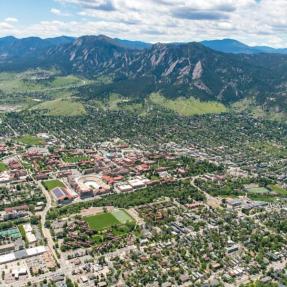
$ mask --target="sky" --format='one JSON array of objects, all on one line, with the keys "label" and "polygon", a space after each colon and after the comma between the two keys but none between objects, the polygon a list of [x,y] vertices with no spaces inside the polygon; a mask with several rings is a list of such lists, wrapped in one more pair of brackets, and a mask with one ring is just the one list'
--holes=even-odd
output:
[{"label": "sky", "polygon": [[44,38],[63,35],[74,36],[103,34],[112,37],[150,42],[185,42],[229,38],[236,39],[250,45],[266,45],[276,47],[287,47],[287,0],[0,0],[0,37],[11,35],[18,37],[38,36]]}]

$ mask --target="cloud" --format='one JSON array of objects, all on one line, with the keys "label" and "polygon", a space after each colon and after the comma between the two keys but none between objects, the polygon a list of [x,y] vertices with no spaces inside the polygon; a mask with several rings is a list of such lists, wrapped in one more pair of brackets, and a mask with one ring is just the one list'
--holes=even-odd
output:
[{"label": "cloud", "polygon": [[[169,42],[198,41],[206,39],[235,38],[248,44],[261,45],[287,46],[287,19],[286,15],[287,5],[286,0],[195,0],[55,0],[56,4],[50,11],[62,21],[38,21],[24,27],[11,21],[2,20],[0,28],[0,35],[12,34],[18,36],[34,36],[50,37],[60,35],[80,36],[86,34],[104,34],[115,37],[152,42]],[[73,21],[68,17],[60,17],[68,14],[73,16]]]},{"label": "cloud", "polygon": [[61,15],[61,11],[59,9],[53,8],[49,11],[53,14],[56,15]]},{"label": "cloud", "polygon": [[218,11],[208,10],[186,10],[185,8],[181,8],[179,9],[175,9],[172,13],[173,16],[177,18],[179,18],[191,20],[224,20],[229,19],[229,16],[226,14]]},{"label": "cloud", "polygon": [[60,10],[55,8],[51,8],[50,11],[51,13],[57,16],[71,16],[71,14],[69,13],[65,13]]},{"label": "cloud", "polygon": [[3,33],[7,33],[5,32],[11,33],[12,30],[13,32],[14,27],[14,23],[18,22],[18,19],[12,17],[8,17],[2,22],[0,22],[0,31]]},{"label": "cloud", "polygon": [[106,11],[115,11],[116,9],[114,5],[113,1],[109,0],[107,1],[103,1],[100,3],[93,3],[93,2],[89,4],[90,3],[85,4],[84,7],[84,8],[88,9],[92,9]]},{"label": "cloud", "polygon": [[13,17],[8,17],[3,21],[8,22],[10,22],[14,23],[18,22],[18,19]]},{"label": "cloud", "polygon": [[64,3],[68,3],[78,5],[85,9],[89,9],[93,10],[93,9],[97,10],[106,11],[115,11],[116,9],[115,5],[113,0],[57,0],[57,2]]},{"label": "cloud", "polygon": [[6,30],[10,30],[13,29],[13,26],[10,24],[6,22],[0,22],[0,29]]},{"label": "cloud", "polygon": [[222,3],[216,6],[215,7],[216,10],[220,11],[229,12],[234,12],[237,8],[235,7],[237,6],[231,3]]}]

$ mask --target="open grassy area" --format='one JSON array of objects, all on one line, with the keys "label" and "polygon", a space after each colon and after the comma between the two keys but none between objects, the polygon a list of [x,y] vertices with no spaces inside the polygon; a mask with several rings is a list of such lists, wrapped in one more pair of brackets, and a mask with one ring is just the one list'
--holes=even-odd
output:
[{"label": "open grassy area", "polygon": [[227,108],[223,104],[216,102],[202,102],[192,97],[188,98],[179,98],[174,100],[168,99],[158,93],[152,93],[149,98],[152,103],[160,106],[167,109],[175,112],[182,116],[186,116],[199,115],[211,113],[222,113],[227,111]]},{"label": "open grassy area", "polygon": [[268,186],[272,191],[277,193],[278,194],[283,196],[287,196],[287,190],[283,188],[278,185],[274,184],[275,185],[270,185]]},{"label": "open grassy area", "polygon": [[286,121],[287,116],[285,112],[275,112],[271,110],[267,111],[257,104],[255,98],[245,98],[245,99],[238,101],[231,105],[231,109],[236,112],[247,112],[255,118],[262,118],[274,121]]},{"label": "open grassy area", "polygon": [[34,109],[43,110],[47,110],[48,114],[48,115],[55,116],[77,116],[86,114],[86,112],[85,108],[82,103],[74,101],[71,99],[55,99],[57,100],[47,101],[42,103],[34,107]]},{"label": "open grassy area", "polygon": [[81,83],[82,83],[86,82],[77,77],[72,75],[67,75],[69,76],[58,76],[50,82],[51,87],[60,87],[73,85],[77,85]]},{"label": "open grassy area", "polygon": [[57,187],[65,187],[64,183],[58,180],[45,180],[47,181],[43,181],[42,183],[45,188],[49,191],[50,191]]},{"label": "open grassy area", "polygon": [[12,73],[0,73],[0,90],[1,90],[6,93],[17,92],[30,92],[34,90],[36,90],[40,88],[39,84],[35,83],[28,82],[21,79],[20,74]]},{"label": "open grassy area", "polygon": [[28,71],[23,73],[0,73],[0,90],[6,93],[16,92],[20,92],[31,93],[31,92],[49,89],[66,87],[75,85],[84,84],[85,81],[77,77],[72,75],[64,76],[55,76],[50,79],[52,80],[44,80],[32,81],[28,80],[30,77]]},{"label": "open grassy area", "polygon": [[90,157],[86,155],[73,155],[66,154],[62,155],[62,158],[64,162],[71,163],[77,163],[81,161],[88,160],[90,159]]},{"label": "open grassy area", "polygon": [[18,228],[19,231],[22,237],[22,240],[23,238],[26,242],[26,233],[24,229],[23,225],[19,225]]},{"label": "open grassy area", "polygon": [[0,172],[2,172],[8,169],[7,165],[5,163],[1,162],[0,163]]},{"label": "open grassy area", "polygon": [[111,213],[102,213],[96,215],[84,217],[84,220],[87,222],[91,229],[99,231],[109,228],[116,225],[120,225],[122,223]]},{"label": "open grassy area", "polygon": [[90,104],[102,110],[107,110],[116,111],[123,110],[133,112],[139,114],[141,114],[146,108],[145,104],[143,102],[141,103],[136,103],[134,102],[130,99],[119,94],[113,93],[112,93],[104,100],[93,100]]},{"label": "open grassy area", "polygon": [[[71,101],[70,99],[74,94],[75,88],[89,84],[93,81],[72,75],[63,76],[55,69],[46,70],[38,69],[32,69],[21,73],[0,73],[0,90],[2,94],[0,101],[0,111],[8,112],[12,110],[42,109],[47,110],[49,115],[77,115],[85,113],[85,110],[83,106],[75,101]],[[53,101],[61,99],[66,100],[62,103],[58,101]],[[47,74],[46,78],[41,78],[43,74]]]},{"label": "open grassy area", "polygon": [[120,209],[117,209],[111,212],[114,217],[122,224],[125,224],[129,222],[133,222],[134,221],[132,217],[124,210]]},{"label": "open grassy area", "polygon": [[43,144],[43,140],[42,139],[32,135],[25,135],[18,138],[19,143],[20,142],[27,145],[41,145]]},{"label": "open grassy area", "polygon": [[117,110],[124,110],[136,113],[142,115],[146,115],[148,110],[155,106],[166,109],[170,110],[177,113],[182,116],[186,116],[199,115],[211,113],[222,113],[227,111],[227,108],[222,104],[218,102],[202,102],[192,97],[188,98],[179,98],[172,100],[166,98],[158,93],[154,93],[150,95],[148,99],[144,102],[136,102],[128,98],[116,93],[112,93],[106,100],[94,100],[91,104],[95,106],[100,109],[116,111]]},{"label": "open grassy area", "polygon": [[267,154],[271,156],[273,156],[277,158],[286,158],[287,156],[287,149],[284,145],[280,145],[270,142],[266,142],[258,141],[258,142],[251,145],[253,147],[259,152],[263,154]]},{"label": "open grassy area", "polygon": [[265,194],[270,192],[269,190],[263,187],[253,187],[255,188],[250,188],[246,190],[250,193],[259,194]]},{"label": "open grassy area", "polygon": [[269,195],[270,194],[260,194],[250,193],[249,195],[248,193],[248,198],[252,199],[250,200],[259,201],[270,202],[274,202],[278,201],[278,197]]}]

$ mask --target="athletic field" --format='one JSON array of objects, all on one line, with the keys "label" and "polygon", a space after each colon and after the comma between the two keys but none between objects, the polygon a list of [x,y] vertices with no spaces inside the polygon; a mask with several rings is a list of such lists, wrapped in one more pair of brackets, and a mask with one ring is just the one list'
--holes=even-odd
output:
[{"label": "athletic field", "polygon": [[121,224],[125,224],[129,222],[133,222],[134,221],[132,217],[124,210],[120,209],[117,209],[111,212],[111,213]]},{"label": "athletic field", "polygon": [[269,190],[263,187],[253,187],[255,188],[250,188],[246,190],[250,193],[257,194],[265,194],[269,192]]},{"label": "athletic field", "polygon": [[102,213],[95,215],[84,217],[84,219],[88,224],[90,228],[99,231],[109,228],[116,225],[121,225],[125,224],[129,222],[133,222],[134,221],[130,215],[125,211],[123,210],[117,209],[113,211],[106,213]]}]

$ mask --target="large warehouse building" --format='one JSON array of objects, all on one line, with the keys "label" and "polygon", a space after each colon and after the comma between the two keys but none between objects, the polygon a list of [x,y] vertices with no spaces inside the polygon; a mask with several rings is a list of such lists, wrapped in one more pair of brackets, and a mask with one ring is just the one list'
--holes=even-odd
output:
[{"label": "large warehouse building", "polygon": [[34,256],[42,254],[46,252],[47,252],[47,250],[45,246],[37,246],[39,247],[35,247],[21,250],[3,255],[0,256],[0,264],[4,264],[18,260],[23,259]]}]

